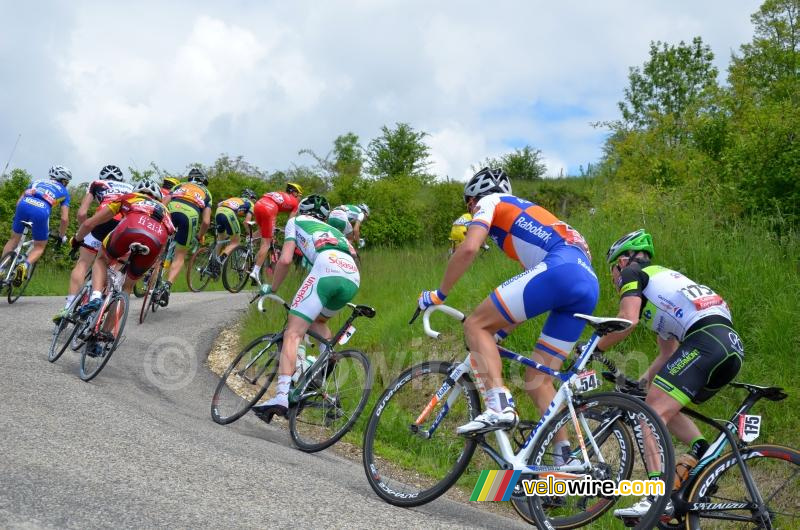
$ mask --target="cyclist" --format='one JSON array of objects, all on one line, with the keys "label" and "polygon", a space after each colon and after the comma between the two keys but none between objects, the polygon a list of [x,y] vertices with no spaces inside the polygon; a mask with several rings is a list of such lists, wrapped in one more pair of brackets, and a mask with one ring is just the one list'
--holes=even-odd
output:
[{"label": "cyclist", "polygon": [[162,195],[165,198],[161,201],[168,203],[171,192],[174,188],[180,184],[180,180],[173,177],[167,176],[162,179],[161,189]]},{"label": "cyclist", "polygon": [[338,206],[332,210],[329,218],[329,222],[345,234],[351,242],[361,244],[360,232],[363,221],[371,214],[367,204],[362,203],[357,205],[349,204],[345,204]]},{"label": "cyclist", "polygon": [[[53,317],[53,322],[58,323],[67,313],[68,309],[81,286],[86,274],[105,238],[117,225],[121,219],[121,215],[119,214],[109,220],[95,227],[84,239],[79,251],[79,257],[71,273],[69,289],[64,308]],[[93,202],[98,202],[99,209],[122,196],[131,192],[133,188],[132,184],[125,182],[122,170],[118,166],[110,164],[103,167],[99,173],[99,178],[91,183],[78,209],[77,218],[79,225],[86,221],[89,208]]]},{"label": "cyclist", "polygon": [[274,275],[272,285],[265,284],[261,286],[261,294],[268,294],[279,289],[292,262],[295,248],[299,248],[307,260],[313,264],[311,270],[294,297],[284,333],[277,390],[276,396],[261,405],[252,408],[261,419],[269,422],[275,414],[285,417],[288,409],[288,393],[292,375],[295,371],[298,345],[309,328],[328,339],[332,336],[326,322],[355,296],[360,286],[360,273],[352,256],[354,250],[342,233],[325,222],[330,208],[326,198],[318,195],[310,195],[299,203],[299,215],[289,219],[285,229],[285,241]]},{"label": "cyclist", "polygon": [[300,197],[303,191],[300,185],[293,182],[288,182],[284,193],[276,191],[266,193],[255,203],[254,210],[255,219],[258,224],[262,240],[253,269],[250,273],[250,277],[256,282],[260,284],[260,270],[267,257],[268,250],[272,241],[276,218],[279,213],[288,212],[291,218],[296,215]]},{"label": "cyclist", "polygon": [[[653,238],[641,229],[622,237],[611,246],[606,255],[614,284],[620,295],[619,316],[636,324],[641,321],[658,335],[658,355],[642,376],[642,383],[649,385],[646,401],[662,419],[676,437],[691,447],[690,454],[679,458],[679,465],[691,469],[709,446],[692,419],[679,411],[690,402],[703,403],[734,379],[742,366],[744,351],[739,335],[732,326],[730,310],[724,300],[710,288],[696,283],[679,272],[650,263],[654,255]],[[605,351],[625,338],[633,331],[633,326],[624,331],[604,336],[595,347],[599,351]],[[645,498],[631,507],[613,512],[619,517],[637,517],[647,512],[651,500]]]},{"label": "cyclist", "polygon": [[159,304],[165,307],[168,303],[170,291],[172,284],[182,269],[188,249],[197,241],[202,242],[210,225],[212,197],[207,188],[208,178],[202,169],[192,167],[187,176],[188,181],[178,184],[171,192],[168,207],[172,222],[176,229],[175,240],[175,253],[172,259],[164,289],[159,298]]},{"label": "cyclist", "polygon": [[218,233],[224,232],[230,237],[230,242],[223,250],[220,256],[220,260],[224,261],[233,249],[239,244],[241,228],[237,217],[244,217],[245,222],[249,222],[253,215],[253,209],[256,198],[255,194],[251,189],[246,189],[241,192],[241,197],[232,197],[221,202],[217,206],[215,214],[215,219],[216,229]]},{"label": "cyclist", "polygon": [[[533,360],[557,370],[561,366],[584,328],[584,321],[572,316],[575,312],[590,314],[598,301],[599,285],[591,265],[588,247],[581,234],[540,206],[511,194],[511,184],[503,169],[482,168],[468,181],[464,190],[464,200],[473,217],[464,240],[449,260],[442,282],[437,290],[423,291],[418,298],[419,309],[442,303],[458,279],[465,273],[488,236],[511,258],[519,262],[525,271],[501,284],[466,319],[464,327],[472,365],[478,384],[487,405],[487,410],[456,430],[460,434],[473,434],[514,427],[518,420],[511,393],[503,384],[500,358],[494,335],[536,316],[550,311],[533,353]],[[541,412],[545,412],[556,393],[550,379],[528,368],[526,372],[526,386]],[[567,444],[565,435],[560,433],[562,444]]]},{"label": "cyclist", "polygon": [[14,250],[19,243],[24,229],[22,222],[27,221],[32,223],[32,231],[33,247],[24,262],[20,263],[15,272],[14,284],[19,285],[25,280],[32,266],[42,255],[48,242],[49,232],[49,218],[53,207],[60,205],[61,213],[59,232],[61,243],[66,242],[66,231],[69,220],[69,214],[70,194],[66,187],[71,180],[72,175],[69,169],[60,165],[55,165],[50,168],[48,173],[49,179],[34,180],[18,199],[12,225],[12,234],[3,249],[3,255]]}]

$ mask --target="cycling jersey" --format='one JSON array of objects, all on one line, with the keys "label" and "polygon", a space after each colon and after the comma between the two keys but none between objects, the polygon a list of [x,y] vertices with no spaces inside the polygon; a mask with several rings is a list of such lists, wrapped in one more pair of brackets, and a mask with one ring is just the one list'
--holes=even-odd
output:
[{"label": "cycling jersey", "polygon": [[69,206],[70,202],[70,195],[66,187],[59,182],[52,180],[37,180],[32,182],[30,186],[24,192],[25,196],[38,198],[46,202],[49,208],[59,205]]},{"label": "cycling jersey", "polygon": [[127,193],[108,203],[106,207],[115,214],[120,213],[125,217],[129,215],[145,215],[163,224],[166,230],[170,233],[174,232],[174,227],[166,208],[162,203],[146,195],[138,193]]},{"label": "cycling jersey", "polygon": [[286,192],[271,192],[265,194],[258,200],[254,206],[254,215],[260,231],[263,236],[271,238],[273,234],[275,225],[275,221],[279,213],[294,212],[298,209],[299,203],[298,199],[292,195]]},{"label": "cycling jersey", "polygon": [[52,180],[38,180],[33,182],[24,192],[22,197],[16,206],[14,217],[12,221],[12,231],[17,234],[21,234],[24,230],[23,222],[32,222],[31,236],[34,241],[47,241],[49,236],[49,219],[53,206],[63,205],[68,206],[70,202],[70,196],[68,190],[59,182]]},{"label": "cycling jersey", "polygon": [[711,316],[719,316],[731,321],[731,315],[728,307],[724,300],[710,288],[700,285],[678,272],[656,265],[647,265],[643,267],[638,262],[633,262],[621,271],[620,290],[620,297],[637,296],[643,300],[640,317],[646,325],[664,339],[674,337],[681,342],[692,325],[701,319]]},{"label": "cycling jersey", "polygon": [[327,223],[336,228],[346,236],[349,236],[353,232],[353,228],[351,224],[346,211],[342,209],[335,209],[330,212]]},{"label": "cycling jersey", "polygon": [[236,197],[232,197],[220,202],[217,206],[218,208],[222,207],[227,208],[235,212],[240,217],[244,217],[248,213],[252,212],[253,206],[253,202],[247,199]]},{"label": "cycling jersey", "polygon": [[340,231],[326,223],[310,216],[304,215],[299,215],[290,219],[285,228],[285,241],[294,241],[304,256],[310,263],[314,263],[320,253],[327,250],[336,250],[349,256],[355,254],[355,251],[350,243]]},{"label": "cycling jersey", "polygon": [[361,222],[365,219],[365,215],[362,209],[355,205],[346,204],[338,206],[333,210],[339,210],[345,213],[347,217],[350,222]]},{"label": "cycling jersey", "polygon": [[95,200],[103,207],[107,204],[126,194],[131,193],[133,189],[133,184],[111,180],[96,180],[88,187],[88,193],[92,195]]},{"label": "cycling jersey", "polygon": [[477,210],[469,226],[480,225],[487,229],[492,240],[511,258],[521,263],[524,268],[528,270],[533,268],[543,260],[548,253],[556,249],[571,246],[583,252],[590,263],[591,257],[588,246],[582,236],[567,224],[559,220],[547,210],[529,201],[507,194],[498,193],[485,196],[477,202]]},{"label": "cycling jersey", "polygon": [[205,186],[195,182],[184,182],[172,189],[170,202],[175,201],[189,205],[196,209],[199,214],[203,209],[210,208],[212,201],[212,196]]},{"label": "cycling jersey", "polygon": [[264,194],[261,198],[261,200],[267,199],[278,206],[278,211],[284,213],[296,211],[299,205],[299,201],[297,197],[287,192],[271,192]]}]

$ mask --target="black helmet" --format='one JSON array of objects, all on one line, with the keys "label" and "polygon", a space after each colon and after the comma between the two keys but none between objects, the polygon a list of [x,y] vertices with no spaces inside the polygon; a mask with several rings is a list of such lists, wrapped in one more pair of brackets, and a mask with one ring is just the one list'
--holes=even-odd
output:
[{"label": "black helmet", "polygon": [[309,215],[323,221],[326,220],[330,211],[330,205],[328,201],[324,196],[312,194],[301,200],[299,204],[298,211],[302,214]]},{"label": "black helmet", "polygon": [[192,168],[188,173],[187,177],[189,182],[198,182],[204,185],[208,185],[208,179],[205,173],[202,169],[198,168]]},{"label": "black helmet", "polygon": [[484,167],[476,173],[473,176],[466,184],[464,190],[464,199],[466,203],[472,197],[479,198],[494,193],[511,193],[511,185],[508,177],[502,168],[492,168]]},{"label": "black helmet", "polygon": [[105,166],[101,169],[99,173],[99,177],[101,180],[105,180],[109,179],[117,181],[123,181],[123,172],[118,166],[109,164]]},{"label": "black helmet", "polygon": [[256,195],[254,191],[248,188],[249,189],[244,189],[241,193],[241,197],[247,199],[254,200],[256,199]]}]

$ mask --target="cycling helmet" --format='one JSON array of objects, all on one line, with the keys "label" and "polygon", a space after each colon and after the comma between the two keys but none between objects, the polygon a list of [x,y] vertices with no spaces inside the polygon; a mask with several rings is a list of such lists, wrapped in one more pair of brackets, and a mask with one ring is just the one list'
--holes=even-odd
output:
[{"label": "cycling helmet", "polygon": [[163,197],[160,186],[154,181],[150,179],[145,179],[136,183],[132,192],[149,195],[155,199],[161,201]]},{"label": "cycling helmet", "polygon": [[362,203],[357,205],[363,212],[366,216],[369,216],[370,215],[370,211],[368,205],[364,203]]},{"label": "cycling helmet", "polygon": [[624,236],[611,245],[606,256],[607,261],[610,265],[622,254],[629,251],[644,251],[648,253],[651,259],[654,255],[654,249],[652,236],[643,229],[640,229]]},{"label": "cycling helmet", "polygon": [[176,178],[167,176],[168,177],[164,177],[162,183],[162,187],[168,190],[172,190],[173,189],[180,184],[180,180]]},{"label": "cycling helmet", "polygon": [[58,181],[65,185],[71,181],[72,177],[71,171],[67,168],[61,165],[55,165],[50,168],[48,173],[50,178],[54,180]]},{"label": "cycling helmet", "polygon": [[312,216],[323,221],[327,218],[330,212],[330,205],[328,201],[324,196],[312,194],[300,201],[298,209],[299,213]]},{"label": "cycling helmet", "polygon": [[302,186],[298,184],[293,182],[289,182],[286,187],[286,191],[289,192],[296,191],[299,195],[303,195],[303,191]]},{"label": "cycling helmet", "polygon": [[254,191],[250,189],[244,189],[241,193],[241,197],[247,199],[251,200],[255,200],[256,199],[256,195]]},{"label": "cycling helmet", "polygon": [[205,173],[202,169],[198,168],[192,168],[188,173],[188,182],[198,182],[204,185],[208,185],[208,179]]},{"label": "cycling helmet", "polygon": [[494,193],[511,193],[511,185],[508,177],[502,168],[492,168],[484,167],[476,173],[466,184],[464,190],[464,199],[466,203],[471,198],[479,198]]},{"label": "cycling helmet", "polygon": [[99,173],[99,177],[101,180],[105,180],[109,179],[117,181],[123,181],[123,172],[118,166],[114,165],[106,165],[101,169]]}]

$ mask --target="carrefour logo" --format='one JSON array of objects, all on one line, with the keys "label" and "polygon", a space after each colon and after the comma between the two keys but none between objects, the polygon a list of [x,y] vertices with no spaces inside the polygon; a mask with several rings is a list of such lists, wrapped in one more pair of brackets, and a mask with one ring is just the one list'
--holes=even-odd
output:
[{"label": "carrefour logo", "polygon": [[526,220],[522,217],[520,217],[516,220],[515,225],[522,229],[539,238],[544,242],[548,242],[552,235],[553,234],[545,230],[537,223],[531,220]]}]

